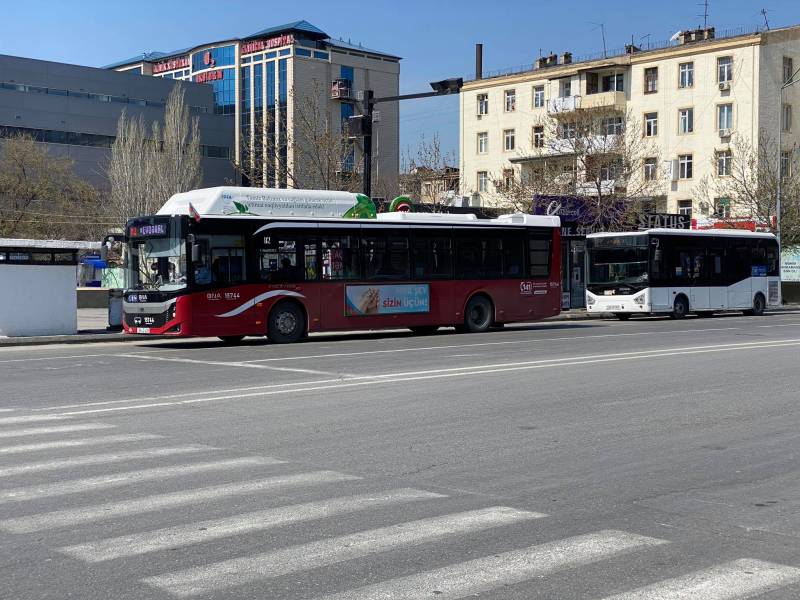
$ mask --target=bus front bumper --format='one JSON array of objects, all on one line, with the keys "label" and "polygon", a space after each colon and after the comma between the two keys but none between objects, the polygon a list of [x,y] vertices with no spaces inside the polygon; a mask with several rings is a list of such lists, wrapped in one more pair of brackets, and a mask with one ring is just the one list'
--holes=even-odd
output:
[{"label": "bus front bumper", "polygon": [[596,295],[588,291],[586,293],[586,302],[587,312],[592,313],[619,313],[646,314],[650,313],[652,309],[648,292],[649,291],[645,290],[633,295],[613,295],[609,296],[601,295]]}]

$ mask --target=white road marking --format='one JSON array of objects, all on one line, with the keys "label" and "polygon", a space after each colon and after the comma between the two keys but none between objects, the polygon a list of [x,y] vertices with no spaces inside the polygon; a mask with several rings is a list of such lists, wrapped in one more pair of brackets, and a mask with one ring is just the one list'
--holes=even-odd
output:
[{"label": "white road marking", "polygon": [[92,423],[80,424],[59,426],[27,428],[21,429],[0,431],[0,438],[8,438],[61,433],[81,432],[86,431],[109,429],[116,427],[108,424]]},{"label": "white road marking", "polygon": [[748,598],[792,584],[800,582],[800,569],[793,567],[751,559],[741,559],[664,581],[635,590],[609,597],[605,600],[735,600]]},{"label": "white road marking", "polygon": [[55,415],[29,415],[27,416],[22,416],[4,417],[0,418],[0,426],[7,425],[52,421],[63,420],[67,418],[67,417]]},{"label": "white road marking", "polygon": [[464,598],[565,570],[593,563],[636,550],[668,543],[664,540],[641,536],[621,531],[606,530],[485,557],[405,577],[398,578],[352,590],[326,596],[322,600],[418,600],[422,598],[435,598],[439,600],[451,600]]},{"label": "white road marking", "polygon": [[89,438],[69,439],[31,444],[22,444],[0,447],[0,455],[6,455],[40,451],[44,450],[61,449],[92,446],[110,444],[134,442],[161,439],[163,436],[152,434],[119,434]]},{"label": "white road marking", "polygon": [[134,354],[117,354],[115,356],[143,360],[173,362],[209,366],[217,366],[272,370],[270,371],[293,372],[320,375],[335,376],[337,373],[309,369],[297,368],[276,367],[265,365],[255,364],[251,361],[214,361],[195,359],[158,356],[147,354],[136,353]]},{"label": "white road marking", "polygon": [[331,471],[316,471],[304,473],[273,477],[238,483],[191,489],[127,500],[56,511],[15,518],[0,520],[0,530],[15,533],[26,533],[111,519],[197,504],[218,499],[298,486],[318,485],[337,482],[357,480],[359,477]]},{"label": "white road marking", "polygon": [[724,352],[800,346],[800,340],[786,340],[778,342],[757,342],[689,347],[599,355],[593,355],[522,362],[479,365],[402,373],[389,373],[355,377],[337,380],[329,385],[314,385],[315,382],[304,382],[305,386],[255,392],[211,397],[138,404],[105,408],[80,410],[61,413],[69,416],[105,413],[198,403],[225,401],[282,394],[319,391],[331,391],[356,387],[371,386],[381,383],[395,383],[457,377],[469,377],[488,374],[578,365],[583,365],[667,357],[677,355],[682,356],[715,352]]},{"label": "white road marking", "polygon": [[326,566],[391,550],[417,545],[453,535],[469,533],[543,517],[545,515],[504,507],[492,507],[482,509],[419,520],[289,547],[258,555],[242,557],[147,578],[143,580],[147,584],[181,597],[212,593],[213,591],[259,580]]},{"label": "white road marking", "polygon": [[11,502],[18,502],[93,491],[99,489],[107,489],[145,482],[171,478],[176,478],[187,475],[248,468],[260,466],[280,464],[285,462],[267,457],[244,457],[217,461],[159,467],[85,478],[4,490],[0,490],[0,504]]},{"label": "white road marking", "polygon": [[224,518],[203,521],[141,533],[122,536],[58,549],[62,553],[87,562],[100,562],[120,558],[141,555],[171,548],[184,547],[212,540],[225,538],[300,522],[312,521],[374,508],[425,500],[445,498],[442,494],[412,489],[400,489],[392,491],[335,498],[289,506],[284,506],[246,513]]},{"label": "white road marking", "polygon": [[0,408],[0,413],[13,412],[16,410],[12,408]]},{"label": "white road marking", "polygon": [[5,363],[29,362],[36,361],[63,360],[79,359],[93,357],[109,357],[109,354],[83,354],[79,355],[52,356],[48,357],[37,357],[14,359],[6,359],[0,360],[0,364]]},{"label": "white road marking", "polygon": [[172,456],[208,451],[215,449],[208,446],[198,445],[186,445],[188,446],[162,447],[111,453],[79,456],[40,462],[26,463],[0,468],[0,477],[7,477],[34,472],[40,472],[74,468],[74,467],[115,463],[133,460]]}]

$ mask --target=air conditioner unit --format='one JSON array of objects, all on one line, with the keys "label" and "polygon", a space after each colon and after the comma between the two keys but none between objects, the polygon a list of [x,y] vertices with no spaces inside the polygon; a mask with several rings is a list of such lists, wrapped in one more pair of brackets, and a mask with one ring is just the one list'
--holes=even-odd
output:
[{"label": "air conditioner unit", "polygon": [[732,134],[732,130],[730,129],[719,129],[719,134],[721,138],[730,138]]},{"label": "air conditioner unit", "polygon": [[725,81],[723,82],[719,82],[718,86],[720,91],[726,91],[730,90],[731,86],[730,82],[729,81]]}]

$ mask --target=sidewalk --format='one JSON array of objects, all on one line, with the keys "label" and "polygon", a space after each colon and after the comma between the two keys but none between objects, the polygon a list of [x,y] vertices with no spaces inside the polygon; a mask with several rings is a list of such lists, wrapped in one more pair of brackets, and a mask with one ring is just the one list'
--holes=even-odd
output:
[{"label": "sidewalk", "polygon": [[[53,344],[69,344],[107,342],[139,341],[170,338],[172,336],[145,336],[128,334],[107,331],[107,309],[86,308],[88,309],[78,309],[78,334],[70,335],[0,338],[0,347],[25,346]],[[559,316],[548,318],[543,322],[593,320],[598,319],[614,319],[613,314],[588,314],[585,309],[572,309],[562,312]],[[800,304],[788,304],[780,307],[769,309],[768,313],[792,311],[800,311]]]}]

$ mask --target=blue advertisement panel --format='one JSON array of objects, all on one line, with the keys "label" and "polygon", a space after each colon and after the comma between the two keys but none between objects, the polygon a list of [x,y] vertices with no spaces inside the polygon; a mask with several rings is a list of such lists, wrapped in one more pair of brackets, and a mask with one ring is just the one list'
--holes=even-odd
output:
[{"label": "blue advertisement panel", "polygon": [[430,311],[430,293],[428,284],[403,284],[399,285],[346,285],[345,290],[345,316],[363,316],[410,313],[426,313]]}]

